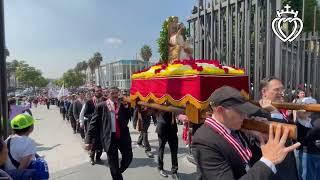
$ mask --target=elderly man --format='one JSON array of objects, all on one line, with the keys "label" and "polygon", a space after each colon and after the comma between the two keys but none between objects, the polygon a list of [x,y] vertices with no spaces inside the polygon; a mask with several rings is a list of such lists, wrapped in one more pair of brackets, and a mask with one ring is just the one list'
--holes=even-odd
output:
[{"label": "elderly man", "polygon": [[212,117],[206,119],[205,123],[195,133],[192,146],[195,159],[197,163],[197,168],[200,175],[199,179],[204,180],[232,180],[236,179],[247,180],[268,180],[274,179],[274,175],[279,171],[275,166],[283,161],[287,154],[300,146],[300,142],[288,147],[284,147],[286,142],[289,130],[286,128],[281,136],[281,126],[278,126],[274,135],[272,125],[269,131],[269,139],[267,143],[260,136],[262,156],[258,161],[254,162],[256,154],[252,152],[246,138],[239,130],[241,127],[244,119],[248,114],[252,114],[258,111],[258,107],[248,102],[241,96],[239,91],[228,86],[224,86],[216,90],[209,99],[211,108],[213,112]]}]

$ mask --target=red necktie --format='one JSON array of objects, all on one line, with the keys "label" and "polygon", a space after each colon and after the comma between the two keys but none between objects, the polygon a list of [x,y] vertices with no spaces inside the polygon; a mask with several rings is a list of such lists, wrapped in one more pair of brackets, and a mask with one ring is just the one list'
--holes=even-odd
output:
[{"label": "red necktie", "polygon": [[120,131],[120,126],[119,122],[118,113],[117,109],[118,109],[116,101],[114,104],[115,110],[115,118],[116,132],[116,138],[119,139],[120,139],[121,131],[120,133],[121,129]]}]

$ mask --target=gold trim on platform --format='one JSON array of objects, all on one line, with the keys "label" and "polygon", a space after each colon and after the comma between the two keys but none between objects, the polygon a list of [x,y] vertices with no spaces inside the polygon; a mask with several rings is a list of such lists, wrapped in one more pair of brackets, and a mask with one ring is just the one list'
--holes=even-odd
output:
[{"label": "gold trim on platform", "polygon": [[182,97],[181,99],[177,100],[173,99],[169,94],[166,94],[159,98],[157,97],[152,93],[150,93],[146,96],[141,95],[141,93],[139,92],[134,93],[136,94],[130,94],[130,99],[133,105],[135,105],[135,101],[136,99],[140,99],[141,101],[148,102],[152,100],[153,101],[158,104],[162,104],[166,102],[167,102],[174,106],[181,107],[185,107],[187,103],[189,103],[193,105],[198,109],[200,109],[202,110],[207,108],[209,104],[209,102],[207,101],[199,101],[195,98],[192,95],[188,94]]}]

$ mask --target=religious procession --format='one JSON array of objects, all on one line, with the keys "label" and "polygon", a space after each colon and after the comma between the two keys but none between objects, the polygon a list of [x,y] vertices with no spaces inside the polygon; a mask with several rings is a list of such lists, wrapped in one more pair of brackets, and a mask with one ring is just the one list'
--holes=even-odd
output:
[{"label": "religious procession", "polygon": [[[2,138],[0,142],[0,179],[19,180],[69,179],[120,180],[158,179],[203,180],[320,180],[320,39],[317,32],[320,28],[317,18],[320,13],[320,4],[311,0],[291,1],[220,1],[198,0],[187,4],[194,4],[193,8],[188,7],[188,17],[169,16],[157,24],[157,39],[155,43],[159,54],[155,61],[151,61],[152,53],[151,47],[145,44],[140,50],[141,61],[137,56],[134,60],[124,59],[103,63],[103,55],[97,51],[88,61],[78,62],[75,68],[63,73],[61,78],[53,80],[43,78],[41,72],[24,61],[6,61],[14,52],[4,55],[4,80],[0,82],[1,104],[0,109]],[[113,37],[106,39],[104,43],[117,54],[119,46],[127,47],[126,42]],[[0,1],[0,10],[5,12],[19,5]],[[165,2],[157,2],[158,7],[167,7]],[[126,5],[114,3],[112,7],[122,7]],[[178,14],[183,14],[182,5],[181,10],[173,9]],[[5,54],[6,45],[2,43]],[[315,19],[308,21],[309,16]]]}]

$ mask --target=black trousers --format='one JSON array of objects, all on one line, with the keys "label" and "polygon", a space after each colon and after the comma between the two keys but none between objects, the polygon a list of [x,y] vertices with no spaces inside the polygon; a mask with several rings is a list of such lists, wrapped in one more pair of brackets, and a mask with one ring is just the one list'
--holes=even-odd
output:
[{"label": "black trousers", "polygon": [[[131,138],[129,133],[125,135],[121,133],[121,138],[116,140],[115,133],[112,133],[111,142],[107,153],[108,157],[108,161],[112,177],[113,180],[123,180],[122,174],[129,166],[132,160],[133,156],[131,142]],[[118,150],[119,150],[122,156],[122,158],[119,167],[119,159]]]},{"label": "black trousers", "polygon": [[150,119],[149,121],[143,122],[143,126],[139,136],[138,139],[137,144],[141,145],[143,144],[145,148],[146,153],[147,151],[151,151],[151,147],[148,139],[148,129],[150,125]]},{"label": "black trousers", "polygon": [[64,108],[60,108],[60,111],[62,115],[64,121],[66,118],[66,113],[67,113]]},{"label": "black trousers", "polygon": [[93,141],[92,146],[92,148],[90,152],[90,159],[93,160],[94,160],[95,157],[97,161],[98,160],[99,160],[101,156],[103,151],[102,152],[102,148],[103,150],[101,142],[99,138],[95,138]]},{"label": "black trousers", "polygon": [[73,117],[69,117],[70,119],[71,126],[74,132],[76,132],[76,127],[77,123],[73,116],[71,115]]},{"label": "black trousers", "polygon": [[142,145],[142,143],[145,148],[146,153],[147,151],[151,151],[151,147],[148,139],[148,133],[146,132],[141,131],[139,136],[138,139],[137,144]]},{"label": "black trousers", "polygon": [[158,168],[159,170],[163,170],[163,165],[164,165],[163,161],[164,155],[164,151],[166,143],[168,142],[170,148],[171,154],[171,159],[172,165],[171,172],[173,173],[177,173],[178,169],[178,160],[177,156],[178,150],[178,138],[176,133],[167,133],[165,134],[158,134],[159,145],[158,158]]},{"label": "black trousers", "polygon": [[89,124],[88,120],[86,120],[82,123],[84,123],[83,128],[80,127],[80,134],[82,139],[86,138],[85,137],[85,135],[87,131],[88,125]]}]

